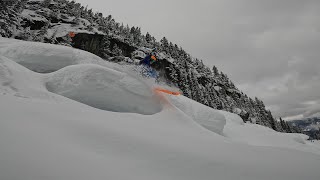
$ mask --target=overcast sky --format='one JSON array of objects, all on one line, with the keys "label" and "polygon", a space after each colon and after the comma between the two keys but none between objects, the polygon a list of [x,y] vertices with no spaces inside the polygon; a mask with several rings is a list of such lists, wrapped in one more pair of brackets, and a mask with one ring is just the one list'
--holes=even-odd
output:
[{"label": "overcast sky", "polygon": [[159,40],[163,36],[187,50],[192,56],[203,59],[206,64],[210,66],[215,65],[230,77],[237,86],[251,97],[260,97],[276,117],[282,116],[287,118],[307,116],[320,111],[320,0],[194,0],[113,0],[78,0],[76,1],[106,15],[111,14],[118,22],[141,27],[143,32],[149,32]]}]

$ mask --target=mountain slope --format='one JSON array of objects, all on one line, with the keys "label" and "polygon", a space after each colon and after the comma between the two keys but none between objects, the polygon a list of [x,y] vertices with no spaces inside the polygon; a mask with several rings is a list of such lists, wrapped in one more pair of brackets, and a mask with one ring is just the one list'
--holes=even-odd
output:
[{"label": "mountain slope", "polygon": [[319,140],[320,138],[320,118],[318,117],[308,117],[310,118],[305,118],[300,120],[296,120],[290,121],[288,122],[293,126],[300,128],[304,134],[307,134],[310,138],[311,139],[315,139]]},{"label": "mountain slope", "polygon": [[[100,13],[96,12],[73,1],[59,0],[32,0],[28,1],[24,0],[16,1],[1,1],[1,5],[0,14],[1,20],[0,24],[1,28],[0,34],[4,37],[11,37],[25,40],[61,44],[86,50],[113,62],[126,63],[132,63],[136,62],[147,54],[153,49],[157,49],[159,60],[157,64],[154,68],[158,70],[161,80],[166,82],[181,89],[184,95],[198,102],[210,107],[235,113],[241,116],[244,121],[248,121],[269,127],[280,132],[298,132],[298,130],[289,126],[288,124],[279,122],[274,119],[270,111],[266,109],[264,103],[257,98],[252,99],[237,89],[227,76],[215,67],[209,68],[203,64],[201,60],[193,57],[176,44],[169,41],[164,37],[159,42],[150,34],[141,34],[140,28],[125,26],[115,21],[111,15],[105,17]],[[75,34],[74,37],[69,36],[69,33]],[[37,62],[40,68],[42,62]],[[40,72],[44,71],[39,69]]]},{"label": "mountain slope", "polygon": [[[43,55],[39,48],[49,51],[53,48],[55,53],[51,59],[45,59],[42,68],[52,69],[52,61],[63,56],[69,57],[69,53],[74,53],[72,48],[29,42],[30,51],[21,52],[10,58],[3,56],[8,54],[0,52],[0,142],[1,146],[0,157],[0,179],[30,180],[45,179],[147,179],[177,179],[185,180],[192,179],[244,179],[248,180],[267,179],[299,180],[304,179],[316,180],[320,178],[318,171],[320,159],[320,145],[309,143],[304,135],[279,133],[271,129],[252,124],[245,124],[238,115],[203,107],[203,105],[183,96],[175,96],[154,93],[153,96],[145,96],[144,99],[158,99],[162,109],[151,115],[143,115],[139,111],[131,112],[116,112],[98,109],[49,91],[47,83],[63,78],[59,87],[65,90],[73,90],[78,83],[77,79],[86,80],[86,76],[77,76],[81,74],[89,75],[94,72],[103,70],[103,74],[96,74],[97,78],[101,75],[131,77],[130,81],[123,82],[119,90],[111,93],[104,91],[110,81],[91,81],[91,84],[80,84],[79,88],[90,89],[103,92],[105,96],[118,97],[126,93],[125,89],[130,87],[133,92],[139,91],[141,81],[145,83],[144,90],[152,92],[152,87],[148,82],[126,73],[128,68],[104,61],[93,55],[83,51],[75,50],[79,55],[87,55],[84,60],[73,59],[75,64],[55,66],[60,68],[51,73],[41,74],[31,70],[33,66],[23,66],[23,56],[29,56],[26,60],[37,59]],[[5,43],[20,43],[16,40],[0,38],[1,47]],[[141,94],[134,93],[130,96],[141,97]],[[91,96],[82,96],[83,99],[96,98]],[[119,107],[127,102],[118,102]],[[75,74],[75,79],[71,78],[70,74]]]}]

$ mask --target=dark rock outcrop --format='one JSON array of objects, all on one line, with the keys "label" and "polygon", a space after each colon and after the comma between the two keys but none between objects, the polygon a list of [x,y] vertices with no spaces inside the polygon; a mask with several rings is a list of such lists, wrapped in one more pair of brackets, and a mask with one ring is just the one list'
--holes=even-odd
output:
[{"label": "dark rock outcrop", "polygon": [[123,42],[119,40],[114,38],[110,38],[109,41],[110,39],[110,47],[114,47],[115,43],[122,51],[123,56],[128,57],[132,58],[131,57],[131,54],[138,48],[129,45],[129,44]]},{"label": "dark rock outcrop", "polygon": [[100,47],[104,35],[96,34],[78,33],[72,38],[73,46],[73,47],[78,48],[83,50],[88,51],[99,56],[101,56]]},{"label": "dark rock outcrop", "polygon": [[45,26],[50,22],[46,21],[40,21],[42,20],[36,21],[38,20],[32,20],[32,21],[26,18],[27,19],[23,19],[22,23],[21,21],[22,27],[27,28],[25,27],[30,27],[30,30],[39,30]]},{"label": "dark rock outcrop", "polygon": [[[101,57],[105,56],[102,51],[101,48],[103,41],[102,41],[106,35],[98,34],[78,33],[72,38],[73,46],[73,47],[85,50],[97,55]],[[120,40],[110,37],[108,37],[108,38],[110,42],[110,48],[115,46],[115,43],[122,51],[122,55],[127,57],[131,57],[132,52],[136,51],[136,47],[131,46],[126,43],[120,41]],[[112,52],[112,48],[110,50],[110,52]],[[108,55],[112,56],[112,53]]]}]

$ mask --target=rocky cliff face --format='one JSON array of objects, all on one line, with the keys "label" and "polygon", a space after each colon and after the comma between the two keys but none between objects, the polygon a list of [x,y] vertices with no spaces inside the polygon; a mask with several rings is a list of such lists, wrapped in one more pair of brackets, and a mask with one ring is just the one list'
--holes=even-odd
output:
[{"label": "rocky cliff face", "polygon": [[72,39],[72,46],[76,48],[85,50],[94,54],[101,56],[100,49],[104,35],[98,34],[92,34],[82,33],[78,33]]},{"label": "rocky cliff face", "polygon": [[[109,35],[98,34],[78,33],[72,38],[72,42],[71,45],[76,48],[82,49],[90,52],[104,58],[107,56],[113,56],[112,51],[113,51],[115,46],[117,46],[121,51],[123,56],[132,58],[131,57],[132,53],[138,48],[136,47],[135,47],[116,39],[108,36]],[[103,41],[107,38],[110,43],[110,52],[106,54],[103,54],[103,50],[101,48],[105,42]]]}]

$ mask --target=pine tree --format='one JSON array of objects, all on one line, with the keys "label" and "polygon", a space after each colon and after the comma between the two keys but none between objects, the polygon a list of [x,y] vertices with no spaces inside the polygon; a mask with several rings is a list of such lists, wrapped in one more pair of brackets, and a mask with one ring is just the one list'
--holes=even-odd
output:
[{"label": "pine tree", "polygon": [[213,65],[212,70],[214,76],[219,76],[219,72],[217,67],[215,65],[214,67]]},{"label": "pine tree", "polygon": [[273,117],[270,110],[267,111],[269,121],[270,121],[271,128],[275,130],[277,130],[276,121]]},{"label": "pine tree", "polygon": [[148,31],[146,34],[146,41],[147,43],[151,43],[152,42],[152,38],[150,34],[149,33]]},{"label": "pine tree", "polygon": [[275,122],[276,128],[278,132],[285,132],[283,129],[280,121],[275,120]]},{"label": "pine tree", "polygon": [[169,45],[168,41],[166,37],[164,37],[160,40],[161,46],[161,50],[167,53],[168,55],[169,49]]},{"label": "pine tree", "polygon": [[101,56],[104,58],[109,56],[107,55],[111,53],[110,49],[110,45],[111,43],[108,36],[105,35],[101,41],[100,49],[99,51],[101,52]]},{"label": "pine tree", "polygon": [[173,64],[170,64],[168,68],[167,66],[167,71],[169,76],[168,79],[172,81],[171,82],[175,84],[176,86],[177,84],[178,83],[180,78],[179,79],[178,73],[176,69]]},{"label": "pine tree", "polygon": [[28,41],[32,40],[30,27],[27,27],[24,31],[20,36],[22,40],[24,40]]},{"label": "pine tree", "polygon": [[115,56],[122,56],[122,51],[118,46],[117,44],[114,44],[112,51],[112,54]]},{"label": "pine tree", "polygon": [[282,128],[284,132],[288,132],[288,130],[289,132],[288,127],[285,121],[280,117],[280,123]]},{"label": "pine tree", "polygon": [[221,110],[222,109],[221,100],[220,99],[215,92],[212,92],[212,98],[211,98],[213,101],[213,103],[211,103],[211,107],[213,107],[215,109],[220,109]]}]

